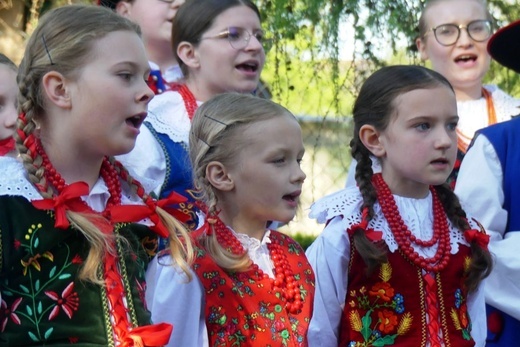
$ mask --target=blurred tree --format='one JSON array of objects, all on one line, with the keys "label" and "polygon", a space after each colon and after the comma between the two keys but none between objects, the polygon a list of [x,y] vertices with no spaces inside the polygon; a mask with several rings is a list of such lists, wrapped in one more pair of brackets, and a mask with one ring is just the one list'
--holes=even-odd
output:
[{"label": "blurred tree", "polygon": [[[290,107],[296,114],[345,116],[349,114],[352,103],[362,82],[375,69],[397,59],[401,64],[420,63],[417,58],[414,41],[417,34],[416,27],[419,14],[426,0],[257,0],[266,30],[274,36],[274,45],[268,54],[267,64],[262,77],[267,84],[274,100]],[[21,37],[31,33],[40,15],[50,8],[74,2],[91,2],[95,0],[0,0],[0,21],[3,17],[3,13],[13,7],[13,3],[23,3],[17,24],[17,32]],[[487,0],[498,27],[520,18],[520,7],[516,0]],[[494,63],[486,80],[497,84],[514,95],[520,96],[520,77]],[[345,42],[344,31],[352,31],[351,42]],[[349,51],[349,56],[345,57],[345,51]]]}]

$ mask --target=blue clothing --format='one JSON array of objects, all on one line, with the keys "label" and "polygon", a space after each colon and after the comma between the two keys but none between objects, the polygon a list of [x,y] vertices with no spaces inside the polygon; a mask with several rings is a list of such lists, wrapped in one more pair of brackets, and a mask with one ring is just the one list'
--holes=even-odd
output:
[{"label": "blue clothing", "polygon": [[[508,218],[504,235],[509,232],[516,232],[520,231],[520,213],[515,212],[520,206],[520,117],[507,122],[499,123],[481,130],[479,133],[485,136],[493,146],[496,152],[502,166],[503,178],[502,184],[504,196],[503,208],[508,212]],[[488,334],[486,346],[491,347],[506,347],[517,345],[520,340],[520,321],[509,315],[489,305],[486,307],[488,319]]]}]

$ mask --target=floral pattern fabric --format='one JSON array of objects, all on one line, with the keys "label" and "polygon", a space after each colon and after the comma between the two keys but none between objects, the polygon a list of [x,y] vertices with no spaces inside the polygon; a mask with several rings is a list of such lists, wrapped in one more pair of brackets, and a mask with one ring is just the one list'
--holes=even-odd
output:
[{"label": "floral pattern fabric", "polygon": [[285,300],[281,294],[280,289],[272,287],[271,280],[260,277],[255,269],[246,272],[236,273],[226,272],[219,267],[201,247],[198,248],[196,260],[193,268],[203,285],[205,290],[206,307],[205,312],[210,346],[307,346],[306,335],[312,311],[314,292],[314,275],[301,247],[292,239],[276,231],[271,231],[271,241],[276,242],[286,249],[286,253],[294,275],[299,284],[303,308],[299,314],[291,314],[285,308]]},{"label": "floral pattern fabric", "polygon": [[[115,346],[109,307],[106,291],[101,286],[81,281],[77,278],[78,272],[88,253],[87,242],[79,231],[70,226],[67,230],[55,229],[53,212],[34,209],[30,201],[22,197],[0,196],[0,289],[2,298],[0,312],[0,346],[59,345],[74,344],[78,346]],[[150,320],[144,301],[144,274],[147,263],[157,245],[156,238],[146,226],[135,224],[120,224],[115,227],[114,234],[125,238],[128,242],[118,239],[115,243],[123,285],[126,293],[127,313],[134,327],[149,324]]]}]

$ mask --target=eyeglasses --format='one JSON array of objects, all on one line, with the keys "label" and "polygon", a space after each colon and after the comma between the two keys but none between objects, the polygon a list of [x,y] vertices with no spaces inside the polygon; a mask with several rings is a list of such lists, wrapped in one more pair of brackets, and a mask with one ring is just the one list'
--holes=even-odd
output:
[{"label": "eyeglasses", "polygon": [[227,30],[220,33],[214,36],[200,38],[200,40],[209,39],[227,39],[233,49],[239,50],[243,49],[248,46],[250,40],[252,36],[261,43],[265,51],[268,51],[271,47],[272,39],[266,37],[264,31],[260,29],[258,29],[251,33],[245,29],[240,27],[228,27]]},{"label": "eyeglasses", "polygon": [[466,29],[468,34],[471,39],[477,42],[482,42],[486,40],[491,36],[492,30],[491,22],[488,20],[475,20],[466,25],[447,24],[443,24],[429,30],[433,31],[435,37],[438,43],[444,46],[450,46],[456,43],[459,38],[461,33],[461,29]]}]

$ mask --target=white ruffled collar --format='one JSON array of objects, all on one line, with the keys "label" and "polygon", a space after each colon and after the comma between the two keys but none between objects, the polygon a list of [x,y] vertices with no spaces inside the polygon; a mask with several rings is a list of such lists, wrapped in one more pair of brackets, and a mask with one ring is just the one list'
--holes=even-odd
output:
[{"label": "white ruffled collar", "polygon": [[[2,169],[2,175],[0,175],[0,196],[20,196],[25,198],[30,201],[44,199],[33,184],[29,181],[22,163],[17,158],[5,157],[0,157],[0,166]],[[109,197],[108,188],[100,177],[90,191],[88,196],[81,197],[92,209],[99,211],[103,211]],[[144,204],[140,197],[125,188],[122,193],[121,203],[125,205],[132,204]]]},{"label": "white ruffled collar", "polygon": [[[357,187],[349,187],[332,194],[314,203],[311,207],[310,218],[315,218],[320,223],[324,223],[335,217],[341,216],[345,231],[351,226],[361,222],[361,208],[363,200],[360,192]],[[403,220],[410,230],[417,238],[425,240],[431,238],[433,233],[433,216],[432,197],[430,192],[427,197],[420,199],[408,198],[394,195],[395,201]],[[374,217],[369,223],[369,228],[382,232],[382,237],[391,252],[395,252],[398,248],[397,243],[383,214],[379,203],[375,203],[374,207]],[[452,225],[448,219],[450,233],[451,253],[453,254],[457,253],[459,244],[469,245],[461,231]],[[421,253],[431,256],[435,255],[436,247],[425,249],[417,246]],[[479,228],[472,220],[469,225],[473,228]]]},{"label": "white ruffled collar", "polygon": [[[145,121],[151,124],[155,131],[166,135],[173,141],[178,143],[183,141],[187,146],[189,139],[189,131],[191,127],[191,123],[181,95],[175,91],[167,91],[159,95],[156,95],[151,101],[148,106],[148,115]],[[201,102],[196,102],[200,106]]]}]

